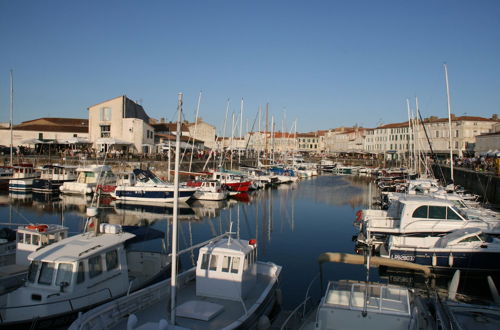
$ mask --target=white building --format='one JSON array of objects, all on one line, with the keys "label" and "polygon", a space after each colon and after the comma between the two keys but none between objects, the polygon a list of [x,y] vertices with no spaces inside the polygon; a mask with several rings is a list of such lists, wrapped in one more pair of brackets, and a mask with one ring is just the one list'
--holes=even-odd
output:
[{"label": "white building", "polygon": [[[40,119],[29,120],[13,126],[12,138],[14,147],[22,146],[33,146],[38,142],[55,145],[58,144],[67,144],[87,141],[89,128],[87,119],[68,118],[38,118]],[[0,140],[2,145],[10,146],[11,134],[9,124],[0,126]]]},{"label": "white building", "polygon": [[92,143],[94,148],[99,151],[106,151],[110,148],[126,152],[139,153],[148,153],[153,152],[154,142],[154,129],[150,123],[150,118],[145,112],[142,106],[129,99],[124,95],[93,105],[88,108],[89,123],[89,138]]}]

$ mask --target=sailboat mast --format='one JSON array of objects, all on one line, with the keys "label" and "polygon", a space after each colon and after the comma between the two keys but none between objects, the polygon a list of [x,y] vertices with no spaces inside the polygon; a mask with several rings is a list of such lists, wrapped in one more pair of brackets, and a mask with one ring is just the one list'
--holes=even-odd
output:
[{"label": "sailboat mast", "polygon": [[229,97],[227,100],[227,102],[225,116],[223,128],[223,134],[221,142],[222,142],[220,159],[219,166],[220,168],[222,165],[223,159],[225,154],[224,147],[226,136],[225,138],[226,132],[226,126],[228,113],[230,101]]},{"label": "sailboat mast", "polygon": [[239,140],[238,157],[238,161],[241,165],[241,146],[243,126],[243,98],[241,98],[240,109],[240,121]]},{"label": "sailboat mast", "polygon": [[190,160],[189,167],[189,172],[191,172],[193,156],[194,152],[194,146],[196,137],[198,120],[199,111],[202,93],[202,91],[200,91],[197,104],[195,119],[195,125],[192,140],[192,144]]},{"label": "sailboat mast", "polygon": [[449,133],[450,161],[450,165],[451,181],[454,182],[453,152],[452,138],[451,119],[451,100],[449,87],[448,74],[447,65],[448,64],[444,63],[445,78],[447,95],[447,100],[449,128]]},{"label": "sailboat mast", "polygon": [[412,147],[411,140],[411,124],[410,107],[410,103],[409,99],[406,99],[408,116],[408,167],[411,171],[412,167],[412,160],[411,145]]},{"label": "sailboat mast", "polygon": [[13,71],[11,68],[10,73],[10,166],[13,166]]},{"label": "sailboat mast", "polygon": [[182,109],[182,103],[183,93],[178,93],[178,117],[177,124],[176,145],[174,173],[174,195],[172,229],[172,246],[171,269],[171,303],[170,308],[171,318],[171,322],[174,326],[175,324],[176,289],[177,285],[177,237],[178,231],[177,227],[178,217],[178,208],[179,186],[179,166],[180,144]]}]

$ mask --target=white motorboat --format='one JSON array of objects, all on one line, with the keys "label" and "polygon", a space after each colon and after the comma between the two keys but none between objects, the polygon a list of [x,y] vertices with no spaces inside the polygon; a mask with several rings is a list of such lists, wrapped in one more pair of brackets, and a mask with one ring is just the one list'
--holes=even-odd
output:
[{"label": "white motorboat", "polygon": [[[174,199],[174,185],[165,182],[149,170],[134,169],[131,173],[121,173],[117,182],[117,187],[111,194],[112,197],[118,200],[125,201],[139,201],[144,202],[171,203]],[[196,192],[196,188],[190,187],[183,187],[179,189],[179,201],[187,201]]]},{"label": "white motorboat", "polygon": [[477,227],[489,234],[500,235],[500,221],[496,218],[485,216],[481,218],[477,217],[470,217],[462,210],[456,207],[454,203],[450,201],[442,199],[422,196],[412,196],[408,195],[397,199],[392,202],[387,210],[365,210],[360,213],[358,218],[360,226],[360,234],[357,240],[362,243],[368,239],[383,239],[388,235],[438,236],[457,229]]},{"label": "white motorboat", "polygon": [[191,196],[195,199],[200,200],[209,200],[214,201],[225,200],[229,195],[227,190],[222,188],[220,182],[216,180],[196,180],[192,181],[188,181],[186,184],[187,187],[191,187],[196,188],[196,192]]},{"label": "white motorboat", "polygon": [[95,192],[98,187],[107,192],[116,185],[116,178],[112,171],[111,166],[105,165],[91,165],[87,167],[80,167],[76,169],[78,176],[76,181],[68,182],[64,182],[60,188],[60,191],[64,194],[91,194]]},{"label": "white motorboat", "polygon": [[169,259],[166,254],[160,253],[135,251],[133,242],[145,236],[149,239],[163,237],[163,233],[150,228],[136,227],[124,227],[117,225],[102,224],[97,226],[100,230],[76,235],[37,250],[29,255],[30,265],[25,285],[0,297],[0,327],[12,327],[18,325],[36,327],[42,324],[48,326],[75,316],[78,312],[103,303],[137,290],[159,279],[167,270]]}]

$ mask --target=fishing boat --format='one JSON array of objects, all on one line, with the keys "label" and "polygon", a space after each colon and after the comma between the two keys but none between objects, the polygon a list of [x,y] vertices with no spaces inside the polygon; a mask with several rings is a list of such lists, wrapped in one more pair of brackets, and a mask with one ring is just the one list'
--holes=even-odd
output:
[{"label": "fishing boat", "polygon": [[209,200],[214,201],[225,200],[228,196],[228,191],[222,187],[219,181],[215,180],[193,180],[187,182],[186,185],[188,187],[192,187],[196,188],[196,192],[192,195],[193,199],[202,200]]},{"label": "fishing boat", "polygon": [[40,176],[40,173],[35,170],[32,164],[19,164],[13,166],[13,173],[12,177],[9,181],[9,191],[31,191],[32,189],[34,179]]},{"label": "fishing boat", "polygon": [[148,239],[163,238],[163,233],[150,228],[102,224],[98,225],[94,219],[87,227],[94,227],[94,230],[70,237],[41,248],[29,255],[30,264],[26,284],[0,298],[0,327],[9,328],[16,326],[37,327],[52,327],[71,320],[77,313],[142,288],[160,279],[166,272],[170,263],[167,255],[160,252],[144,252],[135,249],[132,243]]},{"label": "fishing boat", "polygon": [[[255,328],[258,322],[264,322],[279,299],[278,286],[281,267],[270,262],[257,261],[257,245],[255,240],[234,239],[229,237],[209,243],[200,249],[196,266],[178,275],[178,285],[176,292],[175,323],[177,327],[192,329],[244,329]],[[121,329],[132,326],[128,329],[141,329],[148,326],[158,328],[159,324],[167,324],[171,317],[169,311],[170,280],[165,280],[135,293],[121,298],[83,314],[71,325],[70,329]],[[121,306],[127,306],[126,310]]]},{"label": "fishing boat", "polygon": [[87,167],[80,167],[75,170],[78,174],[76,181],[64,182],[60,187],[60,191],[64,194],[92,194],[100,187],[101,191],[108,192],[114,189],[116,182],[116,178],[112,171],[111,166],[105,165],[91,165]]},{"label": "fishing boat", "polygon": [[[117,183],[116,189],[111,194],[112,197],[121,201],[139,201],[144,202],[171,203],[174,199],[174,185],[165,182],[152,172],[149,170],[135,169],[130,173],[120,173]],[[197,190],[195,187],[183,187],[179,189],[179,201],[187,201]]]},{"label": "fishing boat", "polygon": [[455,230],[441,237],[430,236],[426,237],[398,236],[390,236],[386,249],[382,248],[380,253],[381,257],[385,257],[419,264],[429,266],[437,270],[443,270],[447,271],[459,269],[473,271],[500,271],[500,263],[497,261],[500,255],[500,240],[484,233],[480,228],[465,228]]},{"label": "fishing boat", "polygon": [[220,182],[222,186],[226,187],[230,195],[233,195],[244,192],[248,192],[252,183],[252,182],[242,175],[238,174],[233,174],[226,171],[213,171],[212,174],[212,180],[216,180]]},{"label": "fishing boat", "polygon": [[[297,308],[292,311],[282,325],[281,329],[314,329],[318,330],[325,329],[410,329],[418,324],[417,316],[421,318],[414,302],[418,299],[407,287],[375,282],[369,282],[367,274],[367,282],[349,280],[329,281],[324,295],[317,306],[312,308],[307,312],[307,307],[310,302],[309,292],[306,292],[306,298]],[[368,269],[372,266],[384,265],[423,271],[426,276],[430,275],[429,269],[423,266],[392,260],[382,260],[385,258],[346,254],[344,253],[331,253],[327,252],[320,255],[318,259],[320,265],[326,262],[331,262],[355,264],[364,264]],[[323,277],[320,273],[320,282]],[[418,325],[413,329],[419,329]]]},{"label": "fishing boat", "polygon": [[34,192],[51,193],[60,191],[60,187],[66,182],[71,182],[76,180],[77,178],[76,166],[48,165],[42,166],[40,178],[34,179],[33,184],[32,191]]},{"label": "fishing boat", "polygon": [[18,226],[16,231],[11,231],[11,237],[0,245],[0,294],[9,291],[23,284],[23,278],[26,274],[30,263],[27,256],[32,253],[43,247],[62,240],[68,236],[68,228],[64,226],[55,224],[32,224],[24,226]]}]

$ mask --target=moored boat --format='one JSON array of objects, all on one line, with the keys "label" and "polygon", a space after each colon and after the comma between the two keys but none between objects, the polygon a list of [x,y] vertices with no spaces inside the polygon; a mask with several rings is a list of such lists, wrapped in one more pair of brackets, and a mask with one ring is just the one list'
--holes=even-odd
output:
[{"label": "moored boat", "polygon": [[[120,173],[116,188],[111,194],[112,197],[118,200],[125,201],[136,201],[162,203],[171,203],[174,199],[174,185],[165,182],[149,170],[134,169],[131,173]],[[179,190],[179,201],[187,201],[196,192],[196,188],[192,187],[181,187]]]},{"label": "moored boat", "polygon": [[76,169],[78,176],[76,180],[77,181],[65,182],[60,186],[60,191],[64,194],[90,194],[95,193],[98,185],[102,188],[110,186],[114,187],[116,184],[116,178],[112,171],[111,167],[107,165],[91,165],[87,167],[80,167]]},{"label": "moored boat", "polygon": [[71,182],[76,180],[77,178],[76,166],[54,165],[45,165],[41,170],[41,174],[39,178],[33,180],[33,185],[32,190],[35,192],[51,193],[60,191],[60,187],[66,182]]}]

